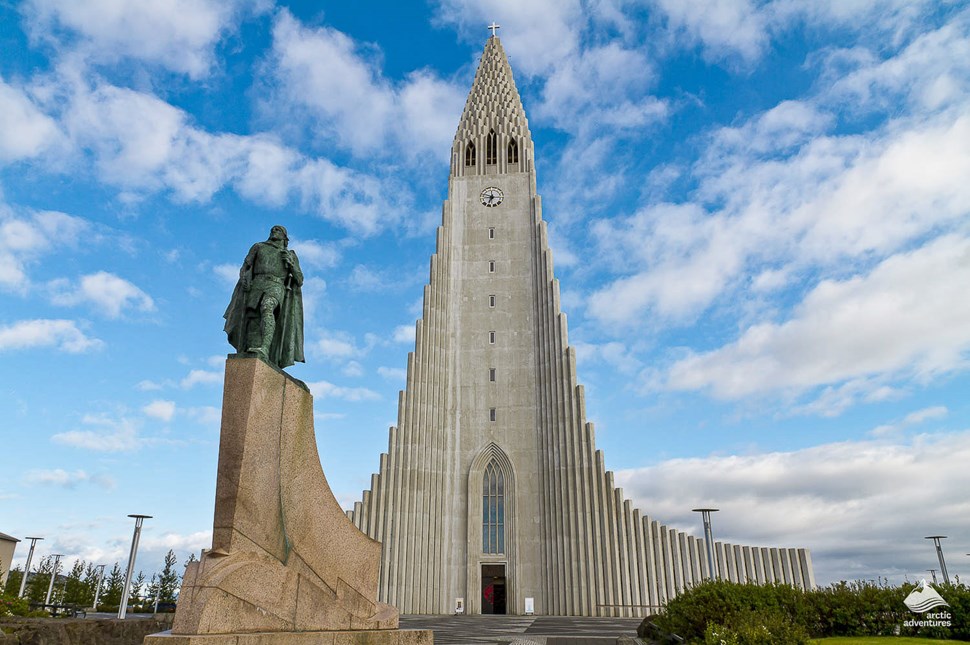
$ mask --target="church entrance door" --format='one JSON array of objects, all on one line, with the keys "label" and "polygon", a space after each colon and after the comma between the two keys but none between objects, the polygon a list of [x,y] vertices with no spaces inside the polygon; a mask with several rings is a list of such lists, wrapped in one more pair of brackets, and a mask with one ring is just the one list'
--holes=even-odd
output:
[{"label": "church entrance door", "polygon": [[483,564],[481,569],[482,609],[482,614],[506,614],[506,587],[505,564]]}]

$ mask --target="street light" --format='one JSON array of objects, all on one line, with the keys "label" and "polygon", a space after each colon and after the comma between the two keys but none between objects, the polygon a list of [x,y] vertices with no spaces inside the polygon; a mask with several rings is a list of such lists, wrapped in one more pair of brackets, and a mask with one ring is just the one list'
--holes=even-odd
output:
[{"label": "street light", "polygon": [[39,537],[26,537],[25,539],[31,540],[31,544],[26,563],[18,595],[18,599],[23,597],[32,559],[37,541],[45,538]]},{"label": "street light", "polygon": [[105,568],[106,564],[101,564],[96,567],[100,570],[98,580],[95,597],[94,596],[93,608],[96,613],[97,610],[98,602],[101,591],[103,584],[103,580]]},{"label": "street light", "polygon": [[950,584],[940,540],[948,538],[947,536],[939,535],[935,535],[931,536],[927,536],[923,539],[932,539],[935,545],[940,565],[940,569],[945,583],[948,585]]},{"label": "street light", "polygon": [[927,570],[931,573],[933,584],[937,584],[936,569],[929,569]]},{"label": "street light", "polygon": [[55,558],[54,561],[49,586],[45,600],[45,605],[49,605],[51,599],[54,583],[59,567],[60,560],[63,554],[51,554]]},{"label": "street light", "polygon": [[126,615],[127,605],[131,589],[132,577],[143,520],[151,518],[152,516],[133,514],[129,514],[128,517],[135,518],[136,521],[131,546],[124,588],[118,613],[118,619],[124,619]]},{"label": "street light", "polygon": [[717,575],[715,567],[714,548],[710,513],[720,511],[715,508],[694,508],[692,512],[701,512],[704,526],[705,538],[707,555],[709,574],[709,579],[717,579]]}]

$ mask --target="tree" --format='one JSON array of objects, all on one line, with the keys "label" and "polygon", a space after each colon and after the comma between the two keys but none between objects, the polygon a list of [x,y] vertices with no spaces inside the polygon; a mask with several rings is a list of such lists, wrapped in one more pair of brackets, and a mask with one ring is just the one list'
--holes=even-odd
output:
[{"label": "tree", "polygon": [[175,601],[176,596],[179,585],[179,574],[176,572],[175,567],[177,560],[173,550],[169,550],[164,561],[165,565],[163,570],[159,577],[160,595],[160,602],[171,602]]},{"label": "tree", "polygon": [[116,607],[120,606],[124,583],[124,575],[117,561],[110,572],[105,579],[105,587],[102,597],[98,603]]},{"label": "tree", "polygon": [[20,584],[23,577],[23,572],[19,565],[9,572],[5,588],[3,590],[6,595],[17,595],[19,592]]},{"label": "tree", "polygon": [[82,606],[87,607],[93,607],[94,599],[98,584],[98,568],[92,563],[88,563],[84,569],[83,583],[86,595]]},{"label": "tree", "polygon": [[84,607],[88,606],[93,600],[93,596],[88,586],[82,578],[85,570],[85,562],[82,560],[77,560],[69,573],[65,584],[63,600],[64,604],[75,604]]},{"label": "tree", "polygon": [[141,605],[142,603],[141,593],[145,583],[145,577],[144,573],[140,571],[132,583],[130,590],[130,600],[132,605]]},{"label": "tree", "polygon": [[153,574],[147,587],[146,596],[146,601],[151,604],[154,612],[154,603],[159,593],[159,587],[158,576],[157,574]]},{"label": "tree", "polygon": [[29,575],[25,596],[32,602],[42,602],[45,600],[53,568],[53,556],[45,556],[38,564],[34,572]]}]

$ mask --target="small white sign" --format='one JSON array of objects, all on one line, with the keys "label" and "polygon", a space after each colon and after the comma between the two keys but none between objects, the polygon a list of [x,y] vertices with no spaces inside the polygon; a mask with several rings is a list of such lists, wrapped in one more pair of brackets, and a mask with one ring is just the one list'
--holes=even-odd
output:
[{"label": "small white sign", "polygon": [[455,615],[463,614],[465,613],[464,604],[464,598],[460,597],[456,597],[455,610]]},{"label": "small white sign", "polygon": [[525,615],[534,615],[534,598],[530,597],[525,597],[525,609],[524,611]]}]

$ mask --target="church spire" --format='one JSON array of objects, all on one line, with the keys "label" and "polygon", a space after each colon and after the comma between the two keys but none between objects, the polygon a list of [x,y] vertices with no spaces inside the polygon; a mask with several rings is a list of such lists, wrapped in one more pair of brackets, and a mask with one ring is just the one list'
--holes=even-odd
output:
[{"label": "church spire", "polygon": [[[532,141],[525,112],[515,84],[510,66],[500,40],[496,35],[492,35],[487,40],[471,90],[466,101],[453,144],[451,176],[494,174],[528,171],[532,169]],[[498,25],[488,27],[494,31]]]}]

